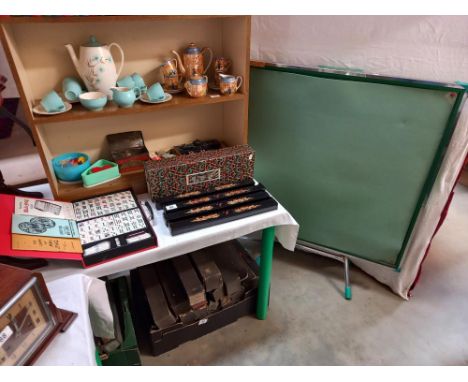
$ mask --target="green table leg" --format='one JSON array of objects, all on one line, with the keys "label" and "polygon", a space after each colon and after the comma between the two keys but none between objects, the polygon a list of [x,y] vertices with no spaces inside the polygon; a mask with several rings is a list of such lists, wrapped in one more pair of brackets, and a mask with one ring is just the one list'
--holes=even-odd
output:
[{"label": "green table leg", "polygon": [[267,316],[269,297],[271,277],[275,231],[275,227],[270,227],[263,230],[262,239],[262,243],[260,265],[260,269],[258,289],[257,310],[257,318],[261,320],[265,320]]}]

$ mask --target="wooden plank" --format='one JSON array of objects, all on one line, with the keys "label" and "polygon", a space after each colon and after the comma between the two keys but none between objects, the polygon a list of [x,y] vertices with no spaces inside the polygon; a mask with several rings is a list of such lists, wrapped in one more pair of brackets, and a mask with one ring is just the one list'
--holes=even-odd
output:
[{"label": "wooden plank", "polygon": [[216,18],[224,18],[237,17],[239,16],[227,15],[121,15],[123,16],[115,15],[101,15],[65,16],[67,15],[59,16],[45,16],[40,15],[36,16],[0,16],[0,23],[10,24],[21,23],[72,23],[95,22],[107,22],[144,21],[187,20],[192,20]]},{"label": "wooden plank", "polygon": [[245,21],[246,27],[245,25],[246,30],[245,43],[246,44],[245,51],[245,64],[244,87],[244,92],[246,96],[247,100],[244,104],[244,109],[243,132],[242,134],[244,143],[248,143],[248,117],[249,105],[248,98],[249,100],[250,78],[250,66],[249,68],[250,60],[251,24],[251,16],[248,16]]},{"label": "wooden plank", "polygon": [[205,294],[205,290],[188,256],[180,256],[171,260],[177,272],[181,282],[189,299],[189,302],[192,309],[195,310],[206,308],[207,302]]},{"label": "wooden plank", "polygon": [[176,319],[169,308],[160,280],[155,268],[151,265],[138,268],[138,272],[142,284],[145,291],[147,300],[149,305],[152,317],[154,322],[159,329],[165,329],[175,324],[176,323]]},{"label": "wooden plank", "polygon": [[165,295],[172,310],[181,321],[185,323],[190,323],[196,320],[196,315],[191,309],[187,295],[174,267],[170,260],[155,263],[154,266],[157,270]]},{"label": "wooden plank", "polygon": [[230,145],[247,143],[248,117],[249,74],[250,70],[249,66],[250,60],[250,17],[238,19],[230,19],[223,22],[223,55],[232,59],[232,67],[230,72],[234,75],[240,75],[243,79],[243,84],[239,90],[246,98],[246,102],[242,103],[230,103],[224,105],[224,140]]},{"label": "wooden plank", "polygon": [[203,283],[207,292],[211,292],[214,290],[223,288],[223,282],[221,273],[219,269],[212,259],[209,256],[208,252],[201,250],[193,252],[189,254],[199,274],[203,281]]},{"label": "wooden plank", "polygon": [[35,143],[37,147],[40,158],[46,174],[49,180],[54,197],[57,197],[57,193],[54,184],[53,175],[48,164],[45,151],[46,147],[43,147],[43,141],[34,122],[28,95],[31,94],[27,80],[27,75],[17,52],[11,31],[8,26],[0,25],[0,39],[9,65],[20,96],[20,101],[22,105],[27,122],[31,129]]},{"label": "wooden plank", "polygon": [[250,61],[250,65],[251,67],[255,67],[264,68],[266,65],[266,63],[262,61],[258,61],[252,60]]},{"label": "wooden plank", "polygon": [[65,201],[71,201],[97,195],[116,191],[131,187],[136,194],[147,193],[146,180],[143,171],[128,174],[124,174],[118,179],[102,185],[90,188],[85,188],[81,183],[77,184],[64,184],[57,181],[57,199]]},{"label": "wooden plank", "polygon": [[209,96],[218,94],[211,91],[207,97],[197,98],[193,98],[185,94],[174,95],[172,100],[164,103],[152,104],[137,102],[131,108],[120,108],[110,100],[102,111],[90,111],[86,109],[79,103],[74,103],[71,110],[65,113],[48,116],[44,116],[34,115],[33,120],[35,124],[45,124],[61,122],[100,118],[104,117],[128,115],[141,113],[156,112],[160,110],[165,110],[171,108],[181,108],[191,106],[195,106],[215,104],[229,102],[241,101],[245,100],[244,94],[235,94],[231,96],[217,96],[213,98]]}]

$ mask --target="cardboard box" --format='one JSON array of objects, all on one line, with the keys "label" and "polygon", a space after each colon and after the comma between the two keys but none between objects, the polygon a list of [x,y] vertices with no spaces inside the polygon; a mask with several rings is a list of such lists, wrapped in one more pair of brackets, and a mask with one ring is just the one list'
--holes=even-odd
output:
[{"label": "cardboard box", "polygon": [[[185,321],[182,316],[173,326],[162,328],[158,327],[153,319],[148,301],[148,294],[139,276],[138,270],[133,270],[131,274],[133,298],[135,303],[135,308],[134,312],[137,330],[139,335],[140,346],[147,347],[154,356],[162,354],[189,340],[193,340],[235,321],[241,317],[255,312],[257,297],[258,269],[256,264],[238,243],[234,241],[219,247],[215,246],[206,251],[209,261],[213,261],[212,256],[217,250],[222,252],[218,255],[237,258],[220,262],[220,267],[219,271],[222,275],[229,274],[228,280],[223,280],[229,284],[228,288],[219,288],[214,290],[220,291],[219,300],[224,299],[225,304],[220,304],[211,300],[206,309],[201,309],[206,315],[193,319],[197,315],[192,315],[192,321]],[[171,302],[169,297],[172,293],[171,289],[166,286],[165,292],[170,308],[175,312],[173,303],[179,305],[178,301]],[[167,265],[160,270],[168,271],[168,277],[174,279],[174,275]],[[232,287],[233,281],[236,277],[240,284],[240,288]],[[186,309],[176,309],[187,315]],[[226,292],[233,292],[229,297]],[[176,284],[175,289],[180,288]]]},{"label": "cardboard box", "polygon": [[255,155],[253,149],[247,145],[236,146],[179,156],[172,158],[145,162],[145,174],[150,196],[154,200],[195,191],[206,191],[215,186],[247,180],[253,178]]}]

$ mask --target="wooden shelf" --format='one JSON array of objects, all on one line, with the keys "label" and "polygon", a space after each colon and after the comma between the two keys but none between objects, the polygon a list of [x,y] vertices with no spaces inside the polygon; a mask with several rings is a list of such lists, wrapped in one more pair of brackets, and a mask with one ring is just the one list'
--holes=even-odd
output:
[{"label": "wooden shelf", "polygon": [[117,179],[101,185],[89,188],[85,188],[82,183],[72,184],[65,184],[58,182],[57,185],[57,193],[60,200],[69,201],[78,200],[78,199],[90,197],[97,194],[102,194],[120,190],[127,188],[132,188],[137,193],[146,193],[144,170],[128,173],[121,174],[121,177]]},{"label": "wooden shelf", "polygon": [[[145,192],[146,184],[144,172],[123,175],[119,179],[97,187],[85,188],[81,185],[59,184],[51,166],[52,158],[64,152],[83,152],[88,154],[92,161],[109,157],[106,135],[131,131],[141,131],[149,151],[166,150],[176,145],[199,139],[218,139],[230,146],[247,143],[248,119],[250,41],[250,16],[147,16],[132,15],[128,16],[0,16],[0,38],[17,85],[26,119],[32,130],[40,157],[55,197],[64,200],[74,200],[123,188],[133,188],[136,193]],[[142,76],[147,84],[161,81],[159,67],[168,57],[173,57],[171,50],[182,51],[191,40],[199,46],[212,48],[214,57],[229,57],[232,61],[231,72],[244,78],[241,92],[230,96],[222,96],[211,91],[206,98],[191,98],[186,94],[176,94],[171,101],[159,104],[148,104],[138,101],[130,108],[120,108],[111,101],[99,112],[88,111],[78,103],[74,103],[70,112],[54,115],[37,115],[32,112],[32,106],[53,88],[58,91],[64,78],[78,75],[64,46],[71,43],[77,52],[90,32],[101,41],[108,43],[115,40],[126,53],[121,77],[136,72]],[[213,64],[206,73],[210,79],[214,76]]]},{"label": "wooden shelf", "polygon": [[233,15],[88,15],[78,16],[74,15],[54,16],[45,16],[41,15],[33,16],[18,16],[4,15],[0,17],[0,23],[66,23],[101,22],[111,22],[134,21],[139,22],[150,21],[191,20],[215,18],[224,18],[237,17]]},{"label": "wooden shelf", "polygon": [[[178,94],[174,95],[172,100],[164,103],[154,104],[144,103],[138,100],[131,108],[120,108],[110,100],[102,111],[90,111],[86,109],[79,103],[72,104],[72,108],[69,112],[48,116],[42,116],[34,114],[34,124],[45,124],[81,120],[113,116],[117,116],[151,112],[155,112],[159,110],[164,110],[170,108],[181,108],[190,106],[194,106],[214,104],[244,100],[245,96],[241,93],[237,93],[230,96],[222,96],[217,93],[209,93],[206,97],[200,98],[193,98],[185,94]],[[214,95],[216,97],[210,97]]]}]

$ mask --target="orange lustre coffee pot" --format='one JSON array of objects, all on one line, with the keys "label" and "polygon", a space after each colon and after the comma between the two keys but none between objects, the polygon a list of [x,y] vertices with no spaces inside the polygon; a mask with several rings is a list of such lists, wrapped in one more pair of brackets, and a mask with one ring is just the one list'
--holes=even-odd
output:
[{"label": "orange lustre coffee pot", "polygon": [[[204,75],[210,67],[213,57],[213,53],[211,49],[207,47],[201,48],[197,47],[194,43],[190,43],[187,48],[182,52],[183,60],[180,56],[175,50],[171,51],[176,55],[178,62],[178,68],[182,75],[184,75],[187,80],[191,78],[196,75]],[[204,61],[204,53],[209,52],[209,58],[208,63],[205,68]]]}]

